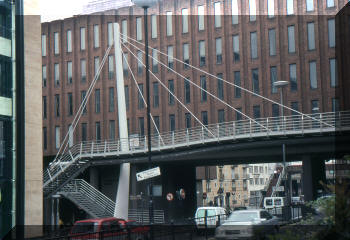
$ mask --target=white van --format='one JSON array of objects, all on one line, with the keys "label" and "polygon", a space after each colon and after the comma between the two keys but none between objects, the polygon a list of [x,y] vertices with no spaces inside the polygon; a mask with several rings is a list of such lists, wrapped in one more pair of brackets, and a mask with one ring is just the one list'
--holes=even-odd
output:
[{"label": "white van", "polygon": [[285,206],[286,202],[286,198],[284,197],[265,197],[264,200],[264,207],[265,209],[269,209],[281,207]]},{"label": "white van", "polygon": [[205,227],[205,217],[207,220],[207,228],[215,228],[221,223],[226,220],[227,217],[225,208],[220,207],[199,207],[196,212],[195,215],[195,219],[196,225],[198,229],[204,229]]}]

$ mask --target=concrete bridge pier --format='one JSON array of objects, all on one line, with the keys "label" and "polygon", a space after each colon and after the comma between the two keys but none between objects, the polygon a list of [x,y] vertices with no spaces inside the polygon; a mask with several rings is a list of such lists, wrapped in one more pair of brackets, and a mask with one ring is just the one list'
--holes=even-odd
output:
[{"label": "concrete bridge pier", "polygon": [[307,155],[309,156],[304,156],[302,160],[302,170],[303,192],[305,200],[305,201],[309,201],[317,199],[317,195],[319,190],[323,191],[323,187],[320,182],[326,183],[325,162],[325,161],[322,157],[318,156],[313,156]]}]

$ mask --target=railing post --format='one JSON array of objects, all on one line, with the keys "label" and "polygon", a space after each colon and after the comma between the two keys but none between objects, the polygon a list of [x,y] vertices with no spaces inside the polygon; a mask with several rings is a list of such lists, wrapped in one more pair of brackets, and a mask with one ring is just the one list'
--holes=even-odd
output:
[{"label": "railing post", "polygon": [[321,134],[323,129],[322,122],[322,115],[324,114],[320,113],[320,132]]},{"label": "railing post", "polygon": [[146,152],[148,146],[147,145],[147,137],[145,134],[144,139],[144,152]]},{"label": "railing post", "polygon": [[83,143],[81,141],[80,146],[80,158],[82,154],[82,147]]},{"label": "railing post", "polygon": [[107,141],[105,139],[104,152],[104,156],[106,156],[106,151],[107,145]]},{"label": "railing post", "polygon": [[[339,126],[338,124],[339,127],[340,132],[342,128],[341,114],[340,110],[339,112],[339,118],[338,122],[339,120]],[[335,125],[336,127],[336,124]]]},{"label": "railing post", "polygon": [[52,180],[52,178],[48,168],[47,169],[47,170],[50,180]]},{"label": "railing post", "polygon": [[236,131],[235,122],[233,122],[232,127],[233,125],[233,130],[232,135],[233,133],[233,138],[236,139]]},{"label": "railing post", "polygon": [[189,145],[189,132],[187,127],[186,132],[186,141],[188,147]]},{"label": "railing post", "polygon": [[221,140],[220,139],[220,126],[218,122],[217,124],[217,141]]},{"label": "railing post", "polygon": [[269,127],[269,119],[267,116],[266,121],[267,136],[269,137],[270,130]]},{"label": "railing post", "polygon": [[302,134],[303,136],[304,134],[304,116],[302,113],[301,120]]},{"label": "railing post", "polygon": [[203,144],[204,142],[204,129],[202,125],[201,130],[201,138]]},{"label": "railing post", "polygon": [[91,158],[93,156],[93,152],[94,142],[92,140],[91,147]]},{"label": "railing post", "polygon": [[161,136],[159,132],[158,137],[158,150],[160,150],[160,140]]},{"label": "railing post", "polygon": [[250,126],[250,130],[249,128],[250,132],[250,139],[252,136],[252,122],[250,118],[249,122]]},{"label": "railing post", "polygon": [[117,155],[119,156],[120,140],[118,138],[117,145]]},{"label": "railing post", "polygon": [[175,142],[175,138],[174,140],[175,136],[174,131],[172,131],[172,146],[174,149]]},{"label": "railing post", "polygon": [[286,118],[284,115],[283,120],[283,127],[284,135],[286,135]]}]

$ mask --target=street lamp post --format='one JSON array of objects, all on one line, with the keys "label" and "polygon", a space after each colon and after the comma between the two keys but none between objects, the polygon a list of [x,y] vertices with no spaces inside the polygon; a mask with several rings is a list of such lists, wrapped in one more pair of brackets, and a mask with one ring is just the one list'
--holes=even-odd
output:
[{"label": "street lamp post", "polygon": [[[147,135],[148,157],[148,166],[150,170],[152,167],[152,162],[151,141],[151,130],[150,125],[151,127],[150,110],[150,101],[149,78],[149,59],[148,38],[148,33],[147,12],[148,8],[153,6],[154,5],[159,1],[157,0],[133,0],[132,2],[137,6],[142,7],[144,10],[144,29],[145,47],[145,51],[146,79],[146,93],[147,115]],[[150,177],[148,186],[149,190],[149,220],[150,224],[153,224],[153,191],[152,180]]]},{"label": "street lamp post", "polygon": [[[283,130],[285,126],[284,119],[284,112],[283,99],[284,95],[283,94],[283,89],[290,83],[287,81],[276,81],[275,83],[274,81],[274,86],[281,89],[280,92],[280,99],[281,107],[280,105],[281,111],[282,128]],[[283,168],[286,175],[286,156],[285,143],[283,143],[282,146],[283,165]],[[287,197],[288,199],[287,190],[287,183],[285,179],[284,183],[284,187],[285,197]]]}]

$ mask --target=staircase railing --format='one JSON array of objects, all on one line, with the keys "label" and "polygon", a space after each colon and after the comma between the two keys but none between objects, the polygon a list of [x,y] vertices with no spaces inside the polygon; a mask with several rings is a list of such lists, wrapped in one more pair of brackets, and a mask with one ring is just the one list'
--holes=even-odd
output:
[{"label": "staircase railing", "polygon": [[272,192],[271,197],[274,197],[276,193],[276,188],[279,187],[283,177],[284,177],[285,173],[285,167],[283,167],[282,172],[280,172],[277,182],[275,186],[275,188],[272,188]]}]

